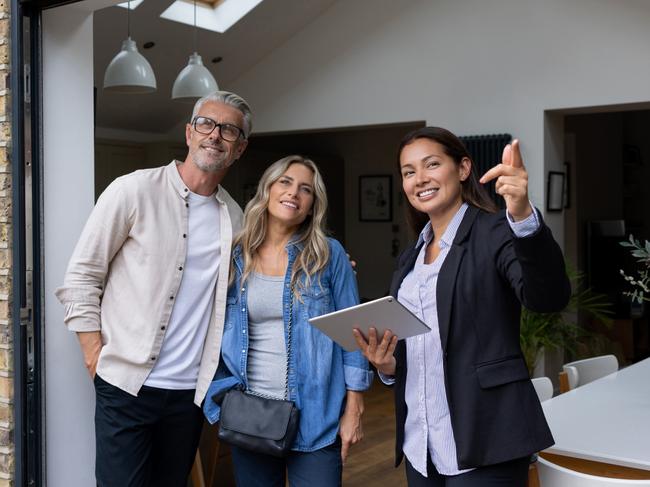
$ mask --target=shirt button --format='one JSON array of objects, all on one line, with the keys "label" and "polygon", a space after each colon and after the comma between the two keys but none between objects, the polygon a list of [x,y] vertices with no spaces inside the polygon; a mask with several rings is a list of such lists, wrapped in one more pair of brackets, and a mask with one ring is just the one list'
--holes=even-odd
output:
[{"label": "shirt button", "polygon": [[171,295],[169,299],[172,300],[173,300],[174,297],[172,296]]},{"label": "shirt button", "polygon": [[162,327],[159,329],[164,330],[167,328],[165,326],[160,326]]},{"label": "shirt button", "polygon": [[184,188],[184,192],[188,192],[188,188]]},{"label": "shirt button", "polygon": [[181,266],[179,266],[178,270],[181,271],[183,270],[183,267]]},{"label": "shirt button", "polygon": [[242,333],[245,334],[246,332],[246,330],[242,330]]},{"label": "shirt button", "polygon": [[152,361],[155,361],[156,357],[157,356],[153,356],[149,359]]},{"label": "shirt button", "polygon": [[183,234],[183,238],[187,238],[187,235],[185,234]]},{"label": "shirt button", "polygon": [[187,203],[184,204],[186,205],[184,206],[189,207],[189,204]]},{"label": "shirt button", "polygon": [[243,306],[241,310],[244,311],[245,311],[245,309]]}]

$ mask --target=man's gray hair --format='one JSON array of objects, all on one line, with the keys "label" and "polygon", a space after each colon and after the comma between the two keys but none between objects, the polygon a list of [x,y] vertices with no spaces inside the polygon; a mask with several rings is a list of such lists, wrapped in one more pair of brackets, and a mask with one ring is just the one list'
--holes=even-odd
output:
[{"label": "man's gray hair", "polygon": [[250,135],[252,128],[252,113],[249,105],[243,98],[236,94],[225,91],[217,91],[201,98],[195,103],[190,123],[194,120],[203,104],[207,102],[211,102],[222,103],[233,107],[239,110],[243,116],[243,126],[244,136],[246,139]]}]

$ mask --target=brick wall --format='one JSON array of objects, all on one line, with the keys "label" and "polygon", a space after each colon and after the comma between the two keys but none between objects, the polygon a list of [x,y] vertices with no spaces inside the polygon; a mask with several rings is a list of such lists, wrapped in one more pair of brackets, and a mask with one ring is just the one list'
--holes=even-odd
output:
[{"label": "brick wall", "polygon": [[10,122],[11,102],[8,93],[8,78],[10,54],[9,13],[9,0],[0,0],[0,487],[12,486],[14,475],[13,410],[13,374],[11,304],[12,291],[11,286],[11,241],[12,237],[11,222],[11,167],[8,155],[10,144]]}]

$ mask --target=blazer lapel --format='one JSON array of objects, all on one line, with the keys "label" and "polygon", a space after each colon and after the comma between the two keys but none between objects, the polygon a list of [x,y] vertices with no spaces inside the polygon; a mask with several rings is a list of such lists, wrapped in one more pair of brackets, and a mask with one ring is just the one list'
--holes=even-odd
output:
[{"label": "blazer lapel", "polygon": [[404,257],[402,260],[402,264],[394,273],[390,288],[390,295],[396,298],[401,284],[404,279],[413,267],[421,248],[421,245],[412,247]]},{"label": "blazer lapel", "polygon": [[436,291],[438,322],[442,349],[446,351],[449,332],[451,311],[453,300],[454,288],[458,271],[465,249],[459,246],[454,243],[451,248],[443,264],[438,277]]},{"label": "blazer lapel", "polygon": [[450,327],[450,321],[453,302],[455,284],[458,274],[461,261],[465,252],[465,247],[460,245],[468,236],[471,228],[479,212],[476,207],[469,206],[458,229],[453,243],[439,273],[437,284],[436,292],[439,332],[443,351],[446,351]]}]

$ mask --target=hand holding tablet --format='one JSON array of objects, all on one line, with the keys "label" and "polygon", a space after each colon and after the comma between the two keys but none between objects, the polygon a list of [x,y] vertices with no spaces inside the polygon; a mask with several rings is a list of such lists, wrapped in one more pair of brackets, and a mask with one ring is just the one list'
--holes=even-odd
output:
[{"label": "hand holding tablet", "polygon": [[358,329],[364,342],[366,337],[370,341],[370,328],[374,328],[376,332],[375,336],[379,341],[386,331],[400,339],[428,332],[430,328],[400,303],[392,295],[342,310],[309,319],[310,323],[318,328],[347,351],[353,351],[361,347],[362,343],[353,334],[353,329]]},{"label": "hand holding tablet", "polygon": [[394,376],[396,368],[396,360],[394,354],[398,339],[390,330],[386,330],[378,343],[377,331],[374,327],[370,327],[368,334],[368,341],[358,329],[354,329],[353,333],[358,345],[366,359],[382,374],[388,376]]}]

